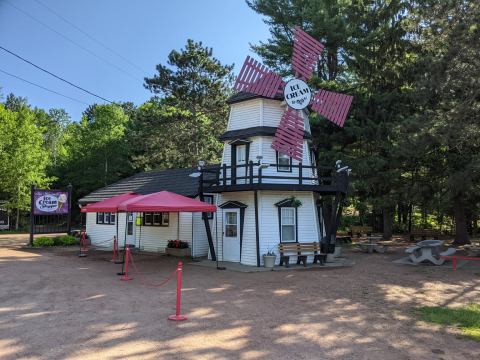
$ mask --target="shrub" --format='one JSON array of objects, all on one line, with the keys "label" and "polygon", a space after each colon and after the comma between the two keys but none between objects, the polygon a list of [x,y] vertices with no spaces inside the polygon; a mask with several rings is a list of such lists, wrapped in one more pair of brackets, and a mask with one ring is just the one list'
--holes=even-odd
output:
[{"label": "shrub", "polygon": [[33,246],[36,247],[45,247],[54,246],[55,244],[55,242],[53,238],[45,237],[38,237],[33,240]]},{"label": "shrub", "polygon": [[68,235],[63,235],[54,238],[54,242],[55,246],[71,246],[79,244],[79,242],[74,236]]},{"label": "shrub", "polygon": [[180,240],[169,240],[167,246],[169,248],[177,248],[184,249],[189,247],[188,243]]}]

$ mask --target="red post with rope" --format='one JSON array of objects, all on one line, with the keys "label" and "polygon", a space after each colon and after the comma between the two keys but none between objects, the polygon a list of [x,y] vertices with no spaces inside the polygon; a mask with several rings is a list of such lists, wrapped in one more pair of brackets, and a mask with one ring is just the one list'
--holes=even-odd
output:
[{"label": "red post with rope", "polygon": [[176,269],[177,275],[177,290],[176,307],[176,311],[175,315],[172,315],[168,317],[169,320],[176,321],[182,321],[187,320],[186,316],[180,314],[181,304],[181,300],[182,278],[182,272],[183,266],[182,261],[179,261],[178,264],[177,271]]},{"label": "red post with rope", "polygon": [[125,250],[125,271],[124,275],[119,280],[126,281],[132,280],[133,279],[129,277],[128,273],[129,263],[130,253],[130,249],[128,246]]},{"label": "red post with rope", "polygon": [[113,256],[111,262],[116,263],[117,259],[117,240],[115,235],[113,238]]},{"label": "red post with rope", "polygon": [[88,251],[87,244],[87,236],[86,231],[82,231],[81,235],[80,244],[80,251],[78,255],[80,257],[85,257],[87,256],[86,253]]}]

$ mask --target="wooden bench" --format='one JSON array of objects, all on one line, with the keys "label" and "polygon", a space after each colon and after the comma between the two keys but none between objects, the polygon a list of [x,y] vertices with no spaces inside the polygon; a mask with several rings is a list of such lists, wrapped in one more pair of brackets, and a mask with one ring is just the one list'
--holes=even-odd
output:
[{"label": "wooden bench", "polygon": [[463,256],[459,256],[455,255],[456,256],[444,255],[440,255],[440,258],[446,260],[451,260],[452,262],[452,269],[455,271],[457,268],[457,260],[477,261],[480,261],[480,257]]},{"label": "wooden bench", "polygon": [[352,226],[351,225],[349,234],[353,237],[355,234],[357,237],[361,237],[364,234],[368,235],[366,236],[371,236],[373,231],[373,228],[370,226]]},{"label": "wooden bench", "polygon": [[437,239],[438,241],[440,234],[441,236],[441,231],[433,229],[413,229],[410,234],[410,240],[413,241],[415,240],[415,237],[421,237],[422,240],[429,238]]},{"label": "wooden bench", "polygon": [[324,264],[326,258],[326,254],[322,254],[320,248],[320,243],[316,242],[306,242],[304,243],[280,243],[278,247],[280,255],[280,261],[279,265],[282,266],[285,262],[285,266],[289,267],[290,256],[297,256],[297,266],[302,262],[305,267],[307,264],[307,256],[314,256],[313,263],[314,264],[318,262],[322,265]]}]

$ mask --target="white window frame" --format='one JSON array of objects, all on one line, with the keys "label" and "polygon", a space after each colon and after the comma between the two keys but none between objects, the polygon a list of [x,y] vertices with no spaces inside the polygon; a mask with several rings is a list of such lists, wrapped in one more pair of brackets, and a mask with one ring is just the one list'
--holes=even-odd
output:
[{"label": "white window frame", "polygon": [[[246,145],[237,145],[236,148],[236,165],[242,165],[246,164]],[[243,156],[240,156],[241,155]]]},{"label": "white window frame", "polygon": [[[294,207],[281,207],[280,210],[280,220],[281,238],[281,242],[284,243],[284,242],[289,243],[297,242],[296,227],[296,208]],[[290,240],[284,240],[284,232],[283,230],[284,226],[293,226],[293,240],[289,239]],[[284,224],[284,210],[293,210],[293,224]]]}]

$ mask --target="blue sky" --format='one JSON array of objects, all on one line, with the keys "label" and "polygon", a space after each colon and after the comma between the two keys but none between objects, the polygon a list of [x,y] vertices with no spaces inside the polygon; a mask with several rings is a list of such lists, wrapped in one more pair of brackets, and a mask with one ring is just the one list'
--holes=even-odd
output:
[{"label": "blue sky", "polygon": [[[18,54],[44,68],[111,101],[132,101],[136,104],[142,103],[152,95],[143,86],[143,78],[155,74],[155,64],[166,62],[170,50],[183,48],[188,37],[214,48],[214,56],[227,65],[235,62],[235,72],[239,71],[245,57],[251,53],[249,44],[267,40],[269,36],[268,27],[263,22],[261,16],[252,11],[243,0],[135,0],[84,0],[80,1],[38,0],[133,63],[135,67],[109,51],[69,25],[34,0],[0,0],[0,45]],[[28,98],[30,104],[42,108],[65,108],[75,120],[79,120],[86,105],[50,93],[4,74],[0,72],[0,85],[3,101],[9,92]],[[0,50],[0,69],[74,98],[88,104],[101,101],[65,84]],[[42,22],[110,63],[106,63],[34,20]],[[15,7],[27,12],[31,17],[19,11]]]}]

